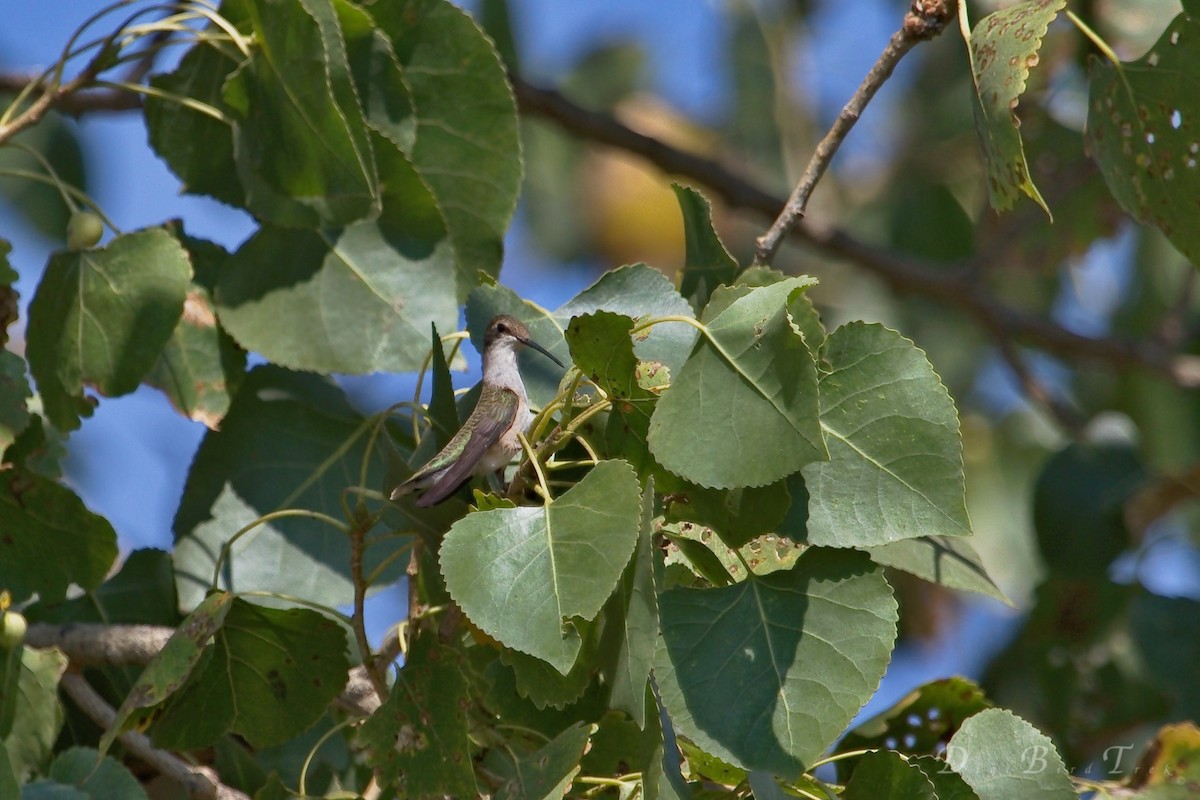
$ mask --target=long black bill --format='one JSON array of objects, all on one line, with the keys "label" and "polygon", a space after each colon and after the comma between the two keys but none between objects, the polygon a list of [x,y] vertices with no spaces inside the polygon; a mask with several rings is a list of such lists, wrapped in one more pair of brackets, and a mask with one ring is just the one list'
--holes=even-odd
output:
[{"label": "long black bill", "polygon": [[517,337],[526,345],[535,349],[547,357],[560,367],[565,369],[566,365],[541,345],[531,339],[521,337]]}]

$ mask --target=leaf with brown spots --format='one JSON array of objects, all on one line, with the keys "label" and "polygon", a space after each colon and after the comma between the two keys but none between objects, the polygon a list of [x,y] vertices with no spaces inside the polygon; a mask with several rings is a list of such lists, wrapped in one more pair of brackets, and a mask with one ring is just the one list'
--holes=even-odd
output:
[{"label": "leaf with brown spots", "polygon": [[1195,223],[1200,209],[1200,83],[1200,17],[1179,13],[1155,45],[1140,60],[1116,65],[1095,60],[1090,69],[1089,111],[1086,134],[1090,152],[1100,167],[1108,186],[1122,207],[1141,222],[1158,227],[1193,264],[1200,265],[1200,227]]},{"label": "leaf with brown spots", "polygon": [[1049,216],[1050,211],[1030,176],[1019,131],[1020,122],[1015,113],[1020,97],[1024,92],[1030,69],[1037,65],[1043,37],[1051,21],[1066,4],[1066,0],[1031,0],[994,13],[981,20],[970,34],[968,48],[976,90],[976,127],[987,168],[990,203],[995,210],[1009,210],[1022,192],[1039,204]]}]

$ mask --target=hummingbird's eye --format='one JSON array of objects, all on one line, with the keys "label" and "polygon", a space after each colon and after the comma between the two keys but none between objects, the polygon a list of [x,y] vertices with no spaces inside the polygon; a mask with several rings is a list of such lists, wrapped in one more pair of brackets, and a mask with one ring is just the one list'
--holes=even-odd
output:
[{"label": "hummingbird's eye", "polygon": [[508,334],[509,332],[508,326],[504,323],[497,324],[497,332],[503,334]]}]

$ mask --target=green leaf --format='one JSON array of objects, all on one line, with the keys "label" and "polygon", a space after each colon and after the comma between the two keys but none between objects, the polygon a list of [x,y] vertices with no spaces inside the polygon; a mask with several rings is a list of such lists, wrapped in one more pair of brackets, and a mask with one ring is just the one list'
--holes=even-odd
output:
[{"label": "green leaf", "polygon": [[617,585],[639,538],[641,491],[632,469],[622,461],[601,462],[573,487],[545,507],[525,507],[475,512],[455,523],[445,537],[440,553],[442,572],[451,595],[476,626],[508,646],[547,661],[565,676],[575,662],[583,640],[572,619],[593,620]]},{"label": "green leaf", "polygon": [[281,366],[329,374],[336,372],[358,374],[380,371],[406,371],[419,369],[428,350],[428,332],[431,323],[453,330],[458,320],[454,281],[450,268],[452,255],[440,221],[402,214],[390,205],[382,218],[335,230],[298,231],[266,225],[241,246],[220,276],[215,295],[220,322],[245,349],[261,353]]},{"label": "green leaf", "polygon": [[[342,517],[341,492],[351,485],[382,486],[384,465],[378,454],[366,452],[370,425],[347,402],[341,390],[327,380],[265,366],[249,372],[220,430],[207,433],[193,462],[174,524],[176,543],[174,556],[181,607],[194,608],[210,586],[217,558],[231,534],[268,513],[292,507]],[[345,603],[352,594],[347,537],[340,531],[319,520],[294,517],[277,519],[257,527],[235,543],[221,574],[221,585],[241,591],[262,589],[330,605]],[[394,536],[367,551],[363,568],[368,574],[389,562],[376,581],[380,586],[401,576],[405,564],[392,556],[408,539]],[[404,522],[397,507],[389,506],[381,523],[397,530],[421,524],[419,520]]]},{"label": "green leaf", "polygon": [[15,773],[11,764],[9,756],[5,748],[0,748],[0,796],[14,798],[19,796],[21,790]]},{"label": "green leaf", "polygon": [[228,410],[246,369],[247,355],[218,324],[210,288],[200,279],[201,273],[215,275],[229,256],[220,246],[205,241],[192,239],[186,242],[198,277],[188,288],[180,320],[144,382],[162,390],[180,413],[215,430]]},{"label": "green leaf", "polygon": [[[626,315],[636,321],[657,317],[672,316],[695,317],[693,309],[661,271],[643,263],[608,271],[593,284],[553,313],[563,329],[573,317],[603,311]],[[664,364],[674,376],[689,357],[697,338],[697,332],[690,324],[679,322],[665,322],[639,332],[634,339],[634,353],[640,361]]]},{"label": "green leaf", "polygon": [[606,604],[604,614],[605,625],[600,647],[602,658],[602,673],[610,690],[609,704],[611,708],[626,712],[639,728],[646,728],[646,710],[647,686],[657,644],[658,624],[658,607],[654,581],[652,543],[655,495],[652,481],[643,493],[641,529],[635,552],[623,575],[617,590]]},{"label": "green leaf", "polygon": [[[859,725],[845,736],[837,747],[838,754],[871,749],[895,750],[907,756],[940,754],[949,740],[967,718],[992,706],[978,686],[965,678],[953,677],[928,683],[915,689],[891,707]],[[844,782],[857,771],[859,759],[844,758],[837,762],[839,782]]]},{"label": "green leaf", "polygon": [[864,548],[876,563],[906,571],[927,581],[954,589],[969,591],[1010,603],[1009,599],[993,581],[970,541],[962,537],[938,536],[928,536],[901,540],[887,544]]},{"label": "green leaf", "polygon": [[246,192],[246,206],[258,219],[291,227],[339,226],[379,214],[381,197],[370,137],[358,102],[336,14],[331,0],[251,0],[248,5],[256,42],[250,56],[225,82],[222,96],[234,121],[234,157],[239,177]]},{"label": "green leaf", "polygon": [[732,284],[737,276],[738,264],[725,248],[712,225],[711,205],[699,191],[679,184],[672,184],[684,217],[685,259],[679,292],[697,309],[703,308],[707,303],[714,289],[719,286]]},{"label": "green leaf", "polygon": [[981,800],[1007,800],[1017,797],[1027,800],[1073,800],[1076,796],[1066,770],[1051,740],[1031,725],[1009,711],[1001,709],[987,709],[968,718],[949,742],[945,755],[948,765],[965,780]]},{"label": "green leaf", "polygon": [[710,754],[743,768],[765,770],[789,779],[797,776],[830,745],[879,685],[896,637],[896,603],[881,572],[861,554],[810,549],[792,569],[717,589],[672,588],[660,596],[662,639],[655,661],[655,675],[663,702],[677,730]]},{"label": "green leaf", "polygon": [[358,742],[368,750],[367,763],[377,771],[384,786],[396,786],[398,794],[416,798],[439,796],[470,798],[477,796],[468,729],[469,687],[461,653],[439,644],[434,636],[422,635],[416,638],[385,704],[368,719],[359,733]]},{"label": "green leaf", "polygon": [[942,758],[933,756],[918,756],[909,758],[910,763],[915,763],[924,772],[926,776],[934,785],[938,800],[978,800],[978,797],[967,783],[956,773],[951,770],[949,766]]},{"label": "green leaf", "polygon": [[4,454],[5,461],[22,467],[31,473],[52,479],[62,478],[61,462],[66,456],[65,440],[67,436],[46,422],[43,417],[33,414],[29,417],[29,423]]},{"label": "green leaf", "polygon": [[798,277],[760,288],[732,290],[740,295],[728,305],[722,298],[725,288],[714,293],[712,301],[723,306],[715,316],[703,315],[707,331],[669,389],[658,402],[649,427],[650,451],[665,468],[691,482],[714,489],[761,486],[781,480],[811,461],[828,458],[818,416],[817,377],[815,364],[798,330],[792,326],[787,310],[788,296],[813,284],[812,278]]},{"label": "green leaf", "polygon": [[70,489],[47,478],[25,471],[12,471],[0,485],[0,581],[0,585],[9,591],[17,603],[37,593],[43,600],[53,602],[63,599],[71,583],[90,590],[100,585],[117,556],[116,533],[108,521],[90,512]]},{"label": "green leaf", "polygon": [[346,652],[346,634],[340,626],[320,613],[305,608],[272,609],[234,599],[215,636],[212,657],[204,660],[176,695],[172,697],[150,731],[155,745],[171,749],[189,749],[208,746],[227,732],[237,733],[258,749],[283,742],[314,724],[345,686],[349,664]]},{"label": "green leaf", "polygon": [[337,0],[336,7],[347,49],[349,64],[366,123],[385,138],[402,153],[411,156],[417,132],[417,122],[410,89],[389,37],[377,27],[366,10],[343,0]]},{"label": "green leaf", "polygon": [[975,103],[976,125],[988,173],[987,183],[991,205],[996,210],[1010,210],[1022,191],[1050,214],[1049,209],[1030,177],[1015,111],[1019,99],[1025,90],[1029,70],[1039,62],[1037,53],[1049,24],[1066,4],[1066,0],[1031,0],[994,12],[976,24],[968,44],[976,90]]},{"label": "green leaf", "polygon": [[916,537],[936,535],[966,536],[971,530],[965,504],[965,484],[957,412],[947,392],[922,351],[901,335],[876,324],[850,323],[833,332],[826,340],[823,356],[830,369],[821,376],[821,423],[829,447],[830,461],[808,465],[802,470],[809,495],[808,541],[812,544],[865,547]]},{"label": "green leaf", "polygon": [[574,777],[580,771],[579,763],[591,733],[595,730],[595,726],[576,723],[556,737],[543,748],[516,761],[515,768],[516,774],[501,786],[497,796],[498,800],[547,800],[564,797]]},{"label": "green leaf", "polygon": [[479,284],[479,271],[496,277],[501,265],[503,236],[514,213],[522,179],[521,145],[515,103],[505,70],[491,42],[470,16],[446,0],[376,0],[368,8],[381,30],[390,37],[410,91],[417,122],[416,139],[409,154],[416,169],[432,191],[444,213],[456,257],[458,290],[456,304]]},{"label": "green leaf", "polygon": [[0,350],[0,456],[29,425],[30,415],[27,409],[27,400],[33,395],[26,376],[26,361],[10,350]]},{"label": "green leaf", "polygon": [[515,650],[507,649],[501,650],[500,661],[512,669],[515,677],[517,693],[534,704],[539,709],[553,708],[561,710],[581,699],[591,683],[598,668],[597,659],[600,625],[592,623],[577,623],[583,641],[579,654],[569,672],[564,676],[547,662]]},{"label": "green leaf", "polygon": [[893,751],[874,751],[862,756],[842,795],[845,800],[871,800],[882,797],[892,800],[939,800],[933,784],[919,766]]},{"label": "green leaf", "polygon": [[[218,592],[210,595],[192,611],[176,629],[163,648],[148,664],[118,709],[114,720],[100,741],[99,748],[101,753],[107,753],[113,742],[120,733],[143,724],[151,718],[156,709],[184,685],[204,655],[210,638],[218,631],[228,613],[234,598],[228,593]],[[211,718],[205,714],[197,719],[206,721]]]},{"label": "green leaf", "polygon": [[99,752],[91,748],[73,747],[60,753],[50,766],[49,777],[60,783],[74,786],[86,793],[88,797],[98,800],[146,800],[147,795],[139,782],[127,768],[110,757],[101,757]]},{"label": "green leaf", "polygon": [[175,625],[179,619],[173,564],[169,552],[153,549],[140,549],[129,554],[118,572],[92,591],[56,604],[40,600],[25,610],[30,622],[50,622],[59,624],[83,622],[118,624]]},{"label": "green leaf", "polygon": [[[12,771],[18,781],[23,781],[43,765],[49,757],[63,725],[64,714],[58,693],[58,682],[69,664],[66,656],[56,649],[39,650],[23,647],[19,658],[20,668],[15,696],[0,696],[0,708],[14,708],[12,728],[0,740],[0,752],[5,752]],[[0,683],[0,692],[5,688]]]},{"label": "green leaf", "polygon": [[431,363],[430,368],[432,379],[431,396],[427,411],[438,452],[447,445],[459,428],[461,423],[456,404],[454,388],[444,348],[435,324],[431,326]]},{"label": "green leaf", "polygon": [[738,548],[764,533],[778,529],[793,501],[784,480],[761,487],[720,490],[708,489],[690,484],[673,491],[666,500],[665,513],[667,522],[690,521],[713,529],[728,547]]},{"label": "green leaf", "polygon": [[93,406],[83,395],[84,384],[92,385],[103,395],[114,397],[134,391],[154,364],[180,319],[191,273],[188,256],[177,240],[164,229],[156,228],[119,236],[105,248],[74,252],[62,252],[52,256],[29,310],[28,359],[49,419],[63,431],[78,428],[80,416],[90,414]]},{"label": "green leaf", "polygon": [[1110,189],[1123,209],[1142,222],[1159,228],[1194,265],[1200,265],[1200,231],[1195,224],[1195,199],[1200,193],[1200,135],[1197,124],[1200,107],[1196,100],[1200,89],[1200,12],[1193,10],[1177,15],[1155,44],[1141,59],[1116,65],[1094,59],[1089,70],[1089,109],[1086,132],[1088,146]]},{"label": "green leaf", "polygon": [[[150,146],[164,160],[181,182],[182,192],[210,196],[235,207],[246,207],[246,195],[238,178],[234,156],[233,131],[231,124],[175,101],[148,94],[145,98],[145,118]],[[223,86],[230,73],[238,67],[240,54],[231,47],[221,48],[206,42],[198,42],[183,57],[172,72],[153,76],[150,81],[152,87],[166,94],[186,97],[228,113],[223,97]]]}]

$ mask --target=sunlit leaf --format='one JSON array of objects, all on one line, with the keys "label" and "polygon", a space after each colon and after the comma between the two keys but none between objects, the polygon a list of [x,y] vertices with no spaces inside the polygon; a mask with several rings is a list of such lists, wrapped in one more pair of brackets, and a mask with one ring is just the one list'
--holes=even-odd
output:
[{"label": "sunlit leaf", "polygon": [[892,800],[939,800],[933,784],[919,767],[894,751],[880,750],[862,755],[842,795],[845,800],[871,800],[882,797]]},{"label": "sunlit leaf", "polygon": [[[64,710],[59,698],[58,684],[68,665],[67,657],[56,649],[35,649],[24,647],[18,649],[16,660],[19,673],[15,682],[16,690],[12,695],[7,694],[8,682],[0,682],[0,708],[4,709],[0,716],[11,713],[12,727],[0,740],[0,752],[6,753],[9,764],[17,780],[23,780],[45,763],[51,753],[64,722]],[[0,659],[0,668],[5,668],[4,662]]]},{"label": "sunlit leaf", "polygon": [[617,585],[639,537],[641,490],[631,468],[622,461],[605,461],[596,466],[573,487],[545,507],[523,507],[476,512],[453,524],[441,547],[441,566],[448,590],[474,624],[505,645],[551,663],[562,675],[571,671],[583,641],[571,618],[593,620]]},{"label": "sunlit leaf", "polygon": [[873,546],[908,538],[935,535],[966,535],[972,532],[965,505],[965,482],[957,414],[954,404],[923,352],[897,333],[876,324],[850,323],[829,334],[822,354],[830,369],[821,375],[821,423],[830,452],[830,461],[812,463],[802,470],[809,495],[808,542],[834,546]]},{"label": "sunlit leaf", "polygon": [[[786,309],[791,293],[812,285],[813,279],[801,277],[750,290],[718,290],[710,302],[722,305],[719,314],[702,316],[707,332],[656,406],[648,434],[651,452],[663,467],[693,483],[712,488],[756,487],[779,481],[810,462],[828,458],[818,415],[816,366],[801,334],[793,327]],[[728,291],[736,292],[738,298],[727,304],[721,298]]]},{"label": "sunlit leaf", "polygon": [[987,709],[968,718],[949,742],[945,755],[948,766],[962,777],[981,800],[1006,800],[1017,797],[1033,800],[1073,800],[1076,796],[1064,765],[1051,740],[1031,725],[1009,711],[1001,709]]}]

